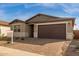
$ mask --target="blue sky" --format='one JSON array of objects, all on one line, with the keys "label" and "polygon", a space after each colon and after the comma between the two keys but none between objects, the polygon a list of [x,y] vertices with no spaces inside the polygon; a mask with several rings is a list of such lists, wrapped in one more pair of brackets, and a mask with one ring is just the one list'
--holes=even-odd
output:
[{"label": "blue sky", "polygon": [[27,20],[29,18],[39,13],[41,13],[54,16],[65,17],[72,17],[76,18],[75,24],[76,22],[77,26],[75,27],[79,27],[79,4],[77,3],[21,3],[23,4],[19,3],[20,4],[16,3],[12,4],[13,3],[9,4],[11,3],[7,4],[4,4],[6,3],[2,4],[0,2],[0,20],[11,21],[15,19]]}]

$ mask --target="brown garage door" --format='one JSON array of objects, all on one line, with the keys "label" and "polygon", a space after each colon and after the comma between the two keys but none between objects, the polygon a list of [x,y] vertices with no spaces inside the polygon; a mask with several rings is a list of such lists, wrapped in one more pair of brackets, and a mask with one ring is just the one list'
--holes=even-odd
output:
[{"label": "brown garage door", "polygon": [[55,39],[66,39],[66,24],[54,24],[50,25],[39,25],[38,28],[38,38],[49,38],[52,39],[50,38]]}]

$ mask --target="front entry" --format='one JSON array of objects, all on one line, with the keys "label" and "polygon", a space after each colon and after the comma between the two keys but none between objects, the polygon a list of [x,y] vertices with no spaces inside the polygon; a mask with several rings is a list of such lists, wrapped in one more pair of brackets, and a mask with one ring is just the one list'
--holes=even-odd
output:
[{"label": "front entry", "polygon": [[30,25],[30,37],[34,38],[33,37],[34,29],[34,25]]}]

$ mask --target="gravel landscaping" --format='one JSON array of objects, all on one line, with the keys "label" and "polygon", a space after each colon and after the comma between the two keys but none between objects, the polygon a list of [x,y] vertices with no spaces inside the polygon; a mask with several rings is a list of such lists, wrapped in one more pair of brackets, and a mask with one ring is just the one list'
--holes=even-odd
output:
[{"label": "gravel landscaping", "polygon": [[79,40],[73,40],[67,50],[66,53],[67,56],[79,56]]}]

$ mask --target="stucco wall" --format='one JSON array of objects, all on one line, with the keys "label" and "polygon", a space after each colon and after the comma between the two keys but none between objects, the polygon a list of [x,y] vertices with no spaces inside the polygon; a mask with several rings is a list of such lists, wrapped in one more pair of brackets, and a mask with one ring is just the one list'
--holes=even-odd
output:
[{"label": "stucco wall", "polygon": [[[33,35],[34,33],[34,38],[38,38],[38,25],[42,25],[51,24],[60,24],[65,23],[66,25],[66,39],[73,39],[73,32],[72,21],[62,21],[60,22],[54,22],[42,23],[34,23],[34,31]],[[12,24],[11,25],[11,26],[18,25],[22,26],[21,27],[21,32],[14,32],[14,36],[17,37],[29,37],[30,35],[30,29],[29,24],[21,23],[14,23]]]},{"label": "stucco wall", "polygon": [[28,37],[29,35],[28,29],[28,25],[24,23],[12,23],[11,26],[18,25],[20,25],[20,30],[22,31],[18,32],[14,32],[14,37]]},{"label": "stucco wall", "polygon": [[24,23],[13,23],[9,26],[20,25],[21,32],[25,32],[26,31],[25,28],[26,24]]},{"label": "stucco wall", "polygon": [[66,39],[73,39],[74,37],[73,30],[72,21],[68,21],[67,26],[67,31],[66,36],[67,34]]},{"label": "stucco wall", "polygon": [[7,36],[7,30],[10,30],[10,27],[6,26],[0,26],[0,30],[1,30],[0,36]]},{"label": "stucco wall", "polygon": [[34,24],[34,38],[38,38],[38,25],[36,24]]}]

